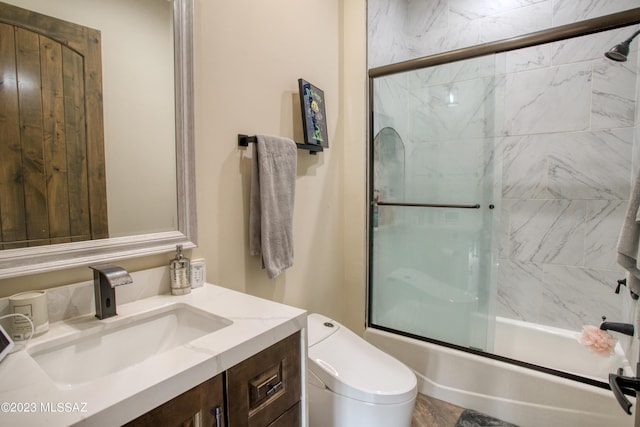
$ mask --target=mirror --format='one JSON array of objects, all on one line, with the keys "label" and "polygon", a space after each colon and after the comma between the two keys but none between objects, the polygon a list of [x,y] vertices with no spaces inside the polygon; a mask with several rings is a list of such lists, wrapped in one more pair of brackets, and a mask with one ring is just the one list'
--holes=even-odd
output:
[{"label": "mirror", "polygon": [[[109,238],[103,239],[0,251],[0,279],[86,265],[93,263],[155,254],[173,251],[178,243],[186,248],[195,247],[196,229],[193,125],[192,36],[193,0],[143,0],[134,2],[124,0],[3,0],[9,4],[97,29],[102,33],[103,105],[109,227]],[[95,16],[110,16],[111,30],[97,21]],[[88,9],[94,16],[83,14]]]}]

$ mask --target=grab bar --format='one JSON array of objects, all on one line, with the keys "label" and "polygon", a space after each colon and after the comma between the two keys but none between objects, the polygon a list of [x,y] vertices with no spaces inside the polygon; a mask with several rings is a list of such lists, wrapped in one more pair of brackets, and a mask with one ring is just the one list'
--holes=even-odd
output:
[{"label": "grab bar", "polygon": [[[482,206],[479,204],[433,204],[423,203],[401,202],[395,202],[373,201],[371,205],[386,206],[414,207],[422,207],[445,208],[449,208],[472,209],[478,209]],[[489,205],[490,210],[494,208],[494,205]]]},{"label": "grab bar", "polygon": [[[640,389],[640,377],[626,377],[622,375],[622,368],[620,368],[616,374],[609,374],[609,386],[613,392],[613,394],[622,408],[627,414],[631,415],[631,408],[633,405],[625,396],[625,394],[632,396],[635,395],[637,401]],[[636,376],[640,367],[640,363],[636,363]]]},{"label": "grab bar", "polygon": [[637,397],[637,393],[640,389],[640,378],[626,377],[622,375],[621,369],[619,369],[617,374],[611,373],[609,375],[609,385],[616,399],[622,408],[627,414],[632,415],[631,408],[633,405],[625,396],[625,394],[634,395],[634,391]]}]

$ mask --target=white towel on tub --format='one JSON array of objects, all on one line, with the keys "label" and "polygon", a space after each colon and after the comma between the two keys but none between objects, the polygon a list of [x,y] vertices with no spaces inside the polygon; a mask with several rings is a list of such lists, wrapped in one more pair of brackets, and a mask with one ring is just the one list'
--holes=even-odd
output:
[{"label": "white towel on tub", "polygon": [[630,194],[629,203],[618,241],[617,252],[617,262],[628,272],[627,277],[627,287],[636,294],[640,294],[640,268],[638,264],[639,255],[640,231],[640,174],[638,174]]},{"label": "white towel on tub", "polygon": [[252,160],[249,223],[249,234],[250,254],[254,256],[261,256],[263,268],[266,268],[268,276],[272,279],[276,277],[284,270],[293,265],[293,213],[295,193],[295,182],[297,166],[297,147],[294,141],[287,138],[272,136],[258,135]]}]

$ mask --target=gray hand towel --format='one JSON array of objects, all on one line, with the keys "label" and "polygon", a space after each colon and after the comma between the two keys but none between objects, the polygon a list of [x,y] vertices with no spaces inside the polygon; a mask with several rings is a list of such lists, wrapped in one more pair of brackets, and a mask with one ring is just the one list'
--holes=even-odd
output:
[{"label": "gray hand towel", "polygon": [[275,278],[284,270],[293,265],[293,213],[295,193],[295,182],[297,166],[297,146],[291,139],[272,136],[258,135],[252,162],[250,198],[249,227],[249,235],[250,255],[262,257],[262,268],[266,268],[269,278]]},{"label": "gray hand towel", "polygon": [[627,287],[636,294],[640,294],[640,269],[638,265],[638,254],[640,239],[640,173],[636,178],[630,195],[628,207],[618,241],[617,252],[617,262],[628,272],[627,277]]}]

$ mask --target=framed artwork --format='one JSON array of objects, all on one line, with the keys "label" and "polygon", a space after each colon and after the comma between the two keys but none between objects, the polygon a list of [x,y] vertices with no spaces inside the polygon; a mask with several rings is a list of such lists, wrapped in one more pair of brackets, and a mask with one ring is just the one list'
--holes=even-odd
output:
[{"label": "framed artwork", "polygon": [[320,89],[303,79],[298,79],[303,126],[306,144],[317,145],[328,148],[329,146],[325,107],[324,92]]}]

